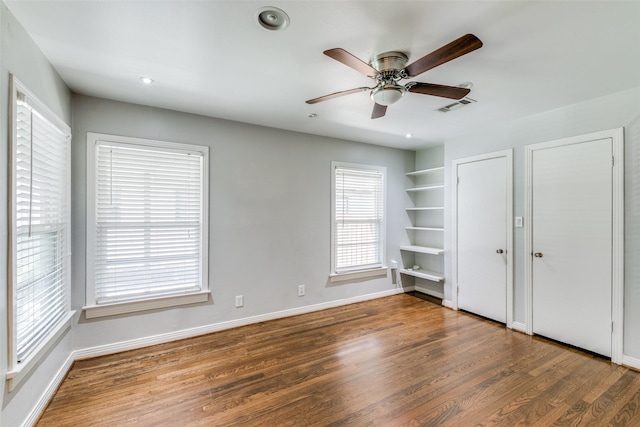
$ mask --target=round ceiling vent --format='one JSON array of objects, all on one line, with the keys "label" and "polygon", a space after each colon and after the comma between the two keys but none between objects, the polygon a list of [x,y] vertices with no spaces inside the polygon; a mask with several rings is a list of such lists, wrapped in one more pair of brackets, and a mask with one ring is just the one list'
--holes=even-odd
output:
[{"label": "round ceiling vent", "polygon": [[288,26],[290,21],[289,16],[282,10],[278,8],[274,7],[264,7],[259,9],[256,15],[257,22],[259,23],[261,27],[267,30],[274,31],[282,30]]}]

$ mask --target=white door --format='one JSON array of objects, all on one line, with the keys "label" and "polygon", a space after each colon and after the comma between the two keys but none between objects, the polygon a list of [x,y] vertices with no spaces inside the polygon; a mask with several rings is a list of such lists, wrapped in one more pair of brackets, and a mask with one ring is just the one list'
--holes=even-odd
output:
[{"label": "white door", "polygon": [[498,157],[489,159],[457,164],[457,263],[458,308],[504,323],[507,319],[507,216],[508,210],[507,157]]},{"label": "white door", "polygon": [[533,332],[544,336],[607,356],[611,356],[612,251],[612,143],[609,138],[536,150],[532,152],[532,256]]}]

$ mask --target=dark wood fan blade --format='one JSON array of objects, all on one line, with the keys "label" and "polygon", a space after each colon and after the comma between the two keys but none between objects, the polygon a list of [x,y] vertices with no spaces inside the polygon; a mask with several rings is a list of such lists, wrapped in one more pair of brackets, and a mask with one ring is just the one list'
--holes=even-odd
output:
[{"label": "dark wood fan blade", "polygon": [[482,47],[483,43],[473,34],[467,34],[419,59],[404,68],[409,77],[414,77],[422,73],[439,65],[443,64]]},{"label": "dark wood fan blade", "polygon": [[361,87],[348,90],[332,93],[327,95],[312,99],[306,101],[307,104],[313,104],[331,99],[363,91],[369,90],[372,88],[364,87]]},{"label": "dark wood fan blade", "polygon": [[376,103],[375,102],[373,111],[370,119],[374,119],[382,117],[386,114],[387,106],[384,106]]},{"label": "dark wood fan blade", "polygon": [[324,51],[323,53],[331,58],[344,64],[369,77],[374,77],[378,75],[378,71],[376,70],[368,64],[341,48],[335,48]]},{"label": "dark wood fan blade", "polygon": [[470,89],[458,87],[426,83],[416,83],[408,89],[409,92],[422,94],[454,99],[458,100],[470,93]]}]

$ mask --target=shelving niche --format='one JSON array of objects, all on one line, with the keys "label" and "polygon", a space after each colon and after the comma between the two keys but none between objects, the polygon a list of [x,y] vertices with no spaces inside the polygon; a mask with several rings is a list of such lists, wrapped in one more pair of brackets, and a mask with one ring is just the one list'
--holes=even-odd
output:
[{"label": "shelving niche", "polygon": [[[403,265],[400,271],[405,286],[411,286],[411,280],[416,290],[443,299],[444,267],[444,169],[443,165],[417,170],[406,174],[409,184],[406,190],[412,205],[405,208],[412,224],[405,228],[411,244],[400,247]],[[416,270],[412,268],[417,265],[421,268]]]}]

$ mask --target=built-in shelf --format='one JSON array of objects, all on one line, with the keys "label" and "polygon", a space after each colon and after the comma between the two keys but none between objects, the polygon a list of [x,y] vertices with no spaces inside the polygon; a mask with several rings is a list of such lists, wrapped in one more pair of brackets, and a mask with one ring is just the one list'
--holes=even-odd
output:
[{"label": "built-in shelf", "polygon": [[407,192],[414,192],[427,191],[431,190],[444,188],[444,184],[434,184],[436,185],[432,185],[416,187],[406,189]]},{"label": "built-in shelf", "polygon": [[438,207],[440,206],[436,207],[409,207],[405,209],[408,211],[421,211],[440,210],[444,210],[444,207]]},{"label": "built-in shelf", "polygon": [[436,255],[440,255],[444,253],[444,249],[440,248],[436,248],[420,246],[413,245],[410,245],[406,246],[400,246],[400,250],[408,251],[411,252],[427,254]]},{"label": "built-in shelf", "polygon": [[442,171],[444,170],[444,167],[435,167],[437,168],[432,168],[406,173],[406,176],[416,176],[425,175],[433,172]]},{"label": "built-in shelf", "polygon": [[404,227],[408,230],[423,231],[436,231],[443,232],[444,230],[444,228],[432,227],[418,227],[413,226],[409,227]]},{"label": "built-in shelf", "polygon": [[[425,268],[399,270],[401,274],[412,277],[406,277],[407,281],[413,285],[415,290],[444,298],[442,284],[445,279],[442,272],[444,248],[431,246],[441,246],[444,229],[442,225],[444,221],[444,206],[438,206],[442,203],[444,187],[443,174],[445,168],[441,166],[406,173],[407,178],[412,178],[406,191],[415,206],[405,208],[411,222],[405,229],[410,240],[410,245],[400,246],[404,267],[420,266]],[[410,214],[413,212],[433,212],[429,214]],[[438,282],[430,284],[425,281]]]},{"label": "built-in shelf", "polygon": [[426,270],[411,270],[401,269],[400,273],[416,277],[423,279],[439,282],[444,280],[444,277],[442,273]]}]

